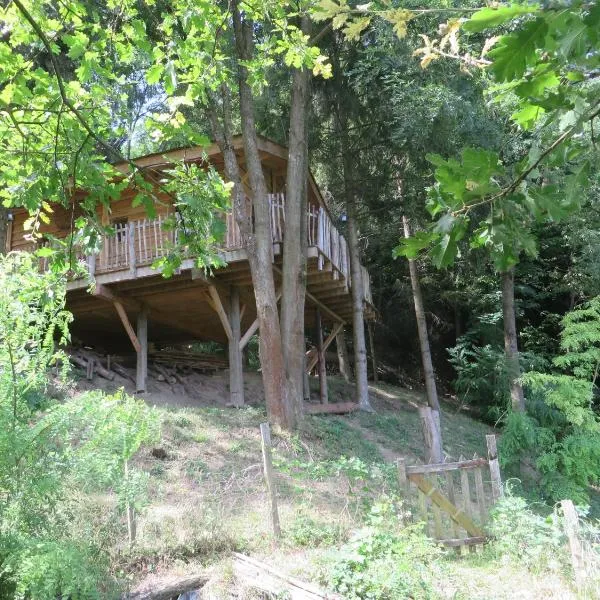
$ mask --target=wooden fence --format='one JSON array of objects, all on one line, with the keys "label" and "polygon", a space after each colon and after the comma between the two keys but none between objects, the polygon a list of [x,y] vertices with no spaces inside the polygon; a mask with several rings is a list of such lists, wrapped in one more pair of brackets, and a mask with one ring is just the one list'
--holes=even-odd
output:
[{"label": "wooden fence", "polygon": [[484,543],[487,539],[484,530],[488,518],[489,510],[502,494],[502,488],[496,448],[496,440],[494,435],[487,435],[486,439],[488,447],[488,458],[478,458],[456,462],[407,466],[402,458],[398,463],[398,474],[400,485],[409,496],[416,494],[420,520],[424,522],[429,535],[447,546],[467,546]]}]

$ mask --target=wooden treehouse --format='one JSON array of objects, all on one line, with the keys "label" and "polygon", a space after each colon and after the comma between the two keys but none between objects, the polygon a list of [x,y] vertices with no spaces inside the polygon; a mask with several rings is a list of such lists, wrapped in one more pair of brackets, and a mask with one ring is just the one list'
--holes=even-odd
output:
[{"label": "wooden treehouse", "polygon": [[[162,225],[175,210],[169,197],[157,190],[156,219],[148,219],[143,206],[132,207],[134,189],[126,189],[110,206],[97,209],[103,225],[111,225],[114,233],[104,237],[101,251],[95,256],[81,257],[96,285],[91,288],[85,277],[68,282],[67,307],[74,315],[72,335],[85,344],[111,352],[134,351],[137,355],[136,388],[141,392],[146,390],[148,348],[184,344],[196,341],[213,341],[228,344],[231,403],[238,406],[243,404],[242,352],[250,339],[258,330],[252,280],[247,256],[238,227],[232,214],[225,215],[226,231],[221,254],[227,266],[215,270],[211,277],[195,267],[193,257],[187,258],[174,276],[165,279],[151,264],[165,254],[178,233]],[[322,329],[316,332],[316,339],[324,339],[318,350],[307,351],[307,371],[312,371],[341,327],[352,320],[351,277],[349,249],[346,241],[333,224],[330,212],[311,174],[308,183],[307,238],[307,286],[305,316],[308,329],[320,321]],[[273,271],[277,288],[281,281],[282,252],[285,241],[285,184],[287,149],[267,139],[259,138],[263,168],[269,189],[268,201],[271,209],[271,232],[273,247]],[[222,173],[223,157],[215,144],[210,147],[192,147],[144,156],[134,161],[155,182],[177,161],[202,164],[206,159]],[[28,214],[21,208],[12,213],[7,242],[7,250],[32,250],[23,227]],[[51,224],[42,228],[41,232],[63,238],[70,232],[72,211],[56,206]],[[374,315],[368,272],[361,266],[366,318]],[[242,141],[240,136],[234,141],[241,172],[246,174]],[[128,164],[120,164],[117,169],[127,172]]]}]

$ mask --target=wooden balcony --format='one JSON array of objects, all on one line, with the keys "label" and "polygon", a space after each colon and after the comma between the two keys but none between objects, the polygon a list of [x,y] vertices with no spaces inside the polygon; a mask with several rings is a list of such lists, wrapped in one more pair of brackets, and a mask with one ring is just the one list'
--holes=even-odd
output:
[{"label": "wooden balcony", "polygon": [[[165,227],[166,220],[173,216],[168,214],[154,219],[142,219],[114,225],[114,234],[105,237],[101,252],[96,257],[88,257],[88,266],[91,274],[95,276],[111,273],[120,273],[118,280],[123,281],[137,276],[138,269],[151,266],[156,260],[167,254],[176,241],[176,229]],[[328,213],[323,207],[310,206],[307,212],[307,238],[309,258],[315,258],[317,271],[331,271],[331,278],[335,281],[343,282],[348,291],[352,283],[351,276],[349,248],[347,242],[332,223]],[[230,264],[246,258],[242,236],[232,213],[225,215],[226,228],[222,250],[224,259]],[[285,196],[281,193],[268,195],[271,212],[271,236],[275,254],[280,253],[285,235]],[[372,302],[369,273],[361,266],[365,301],[371,306]]]}]

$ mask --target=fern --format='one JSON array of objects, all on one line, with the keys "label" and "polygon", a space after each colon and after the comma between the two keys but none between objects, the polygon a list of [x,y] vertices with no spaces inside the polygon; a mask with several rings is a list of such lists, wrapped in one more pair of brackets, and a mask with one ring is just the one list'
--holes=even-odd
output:
[{"label": "fern", "polygon": [[594,400],[600,360],[600,296],[568,313],[563,319],[560,346],[563,353],[552,361],[554,366],[562,370],[551,373],[531,372],[524,374],[523,380],[528,392],[527,415],[514,414],[509,417],[501,445],[501,455],[505,465],[516,464],[524,454],[535,457],[537,468],[541,476],[541,484],[548,496],[555,500],[570,498],[578,502],[587,502],[589,485],[600,482],[600,420],[594,408]]}]

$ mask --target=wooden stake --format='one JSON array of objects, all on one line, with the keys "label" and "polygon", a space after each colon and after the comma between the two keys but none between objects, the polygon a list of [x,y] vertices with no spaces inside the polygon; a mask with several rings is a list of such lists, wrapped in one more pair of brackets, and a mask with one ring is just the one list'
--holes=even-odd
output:
[{"label": "wooden stake", "polygon": [[495,503],[503,494],[502,484],[497,449],[496,438],[494,434],[486,434],[486,440],[488,451],[488,457],[492,488],[492,496]]},{"label": "wooden stake", "polygon": [[93,379],[95,362],[93,358],[89,358],[87,365],[86,372],[86,379],[91,381]]},{"label": "wooden stake", "polygon": [[138,314],[137,323],[137,337],[139,344],[139,349],[137,352],[136,377],[136,392],[146,392],[147,369],[148,347],[148,309],[144,306]]},{"label": "wooden stake", "polygon": [[568,499],[561,501],[561,506],[564,518],[563,525],[565,533],[568,539],[572,565],[577,589],[580,592],[584,587],[586,577],[582,543],[579,537],[579,520],[573,502]]},{"label": "wooden stake", "polygon": [[268,423],[262,423],[260,426],[264,476],[270,503],[271,513],[271,520],[275,539],[280,539],[281,533],[277,502],[277,496],[274,482],[272,462],[272,451],[271,444],[270,427]]},{"label": "wooden stake", "polygon": [[319,378],[320,400],[322,404],[327,404],[328,402],[327,378],[325,353],[323,347],[323,338],[321,314],[317,308],[315,315],[316,340],[317,344],[318,368]]}]

